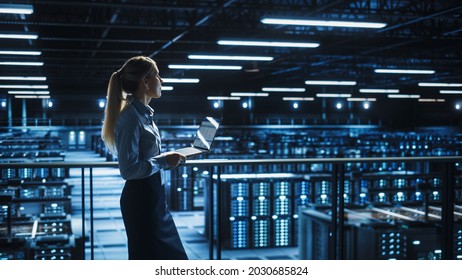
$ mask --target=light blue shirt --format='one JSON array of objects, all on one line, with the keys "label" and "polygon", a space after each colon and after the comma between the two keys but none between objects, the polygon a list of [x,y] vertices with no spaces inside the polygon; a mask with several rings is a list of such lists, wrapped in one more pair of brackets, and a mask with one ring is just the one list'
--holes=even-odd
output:
[{"label": "light blue shirt", "polygon": [[165,156],[161,155],[161,142],[159,130],[153,121],[153,116],[154,110],[148,105],[146,106],[140,101],[133,97],[132,102],[121,112],[116,122],[115,133],[115,141],[118,153],[117,155],[120,173],[125,180],[139,179],[148,177],[162,169],[167,167]]}]

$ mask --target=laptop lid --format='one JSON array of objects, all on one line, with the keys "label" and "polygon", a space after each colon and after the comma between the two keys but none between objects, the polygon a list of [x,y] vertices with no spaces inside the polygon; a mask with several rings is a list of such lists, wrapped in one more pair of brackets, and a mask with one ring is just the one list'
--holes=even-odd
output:
[{"label": "laptop lid", "polygon": [[193,147],[197,148],[198,149],[210,151],[211,145],[215,137],[217,131],[219,127],[219,122],[213,118],[211,117],[205,117],[202,121],[200,126],[196,134],[195,138],[193,142]]}]

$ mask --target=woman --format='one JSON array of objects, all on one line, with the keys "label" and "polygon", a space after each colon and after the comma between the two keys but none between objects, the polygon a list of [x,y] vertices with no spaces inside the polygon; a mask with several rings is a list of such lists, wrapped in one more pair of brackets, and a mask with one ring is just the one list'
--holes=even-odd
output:
[{"label": "woman", "polygon": [[129,259],[188,259],[166,202],[165,192],[161,177],[161,169],[173,169],[186,160],[185,156],[175,152],[161,153],[161,141],[159,131],[152,119],[154,110],[148,105],[152,99],[157,99],[161,97],[161,87],[162,81],[156,63],[149,57],[137,56],[126,61],[122,68],[113,73],[109,81],[107,97],[107,103],[102,131],[102,136],[108,149],[118,158],[120,173],[126,181],[120,200],[122,214],[128,240],[128,247]]}]

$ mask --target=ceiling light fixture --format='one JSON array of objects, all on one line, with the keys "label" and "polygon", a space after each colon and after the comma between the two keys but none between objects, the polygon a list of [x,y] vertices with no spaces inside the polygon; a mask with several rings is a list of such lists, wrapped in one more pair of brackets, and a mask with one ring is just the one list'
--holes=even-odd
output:
[{"label": "ceiling light fixture", "polygon": [[263,86],[262,91],[269,92],[304,92],[307,90],[304,88],[289,88],[271,87],[264,87]]},{"label": "ceiling light fixture", "polygon": [[200,80],[195,78],[162,78],[163,83],[199,83]]},{"label": "ceiling light fixture", "polygon": [[36,56],[41,55],[41,52],[39,51],[8,51],[0,50],[0,54],[3,55],[29,55]]},{"label": "ceiling light fixture", "polygon": [[319,97],[336,98],[348,98],[352,96],[351,94],[347,94],[333,93],[317,93],[316,96]]},{"label": "ceiling light fixture", "polygon": [[32,14],[33,12],[33,7],[32,5],[14,4],[0,4],[0,13],[17,14]]},{"label": "ceiling light fixture", "polygon": [[167,66],[171,69],[177,69],[196,70],[241,70],[242,68],[242,66],[238,66],[220,65],[177,65],[173,64]]},{"label": "ceiling light fixture", "polygon": [[250,61],[271,61],[275,58],[271,57],[261,56],[238,56],[218,55],[188,55],[189,60],[190,59],[194,59],[215,60],[229,60]]},{"label": "ceiling light fixture", "polygon": [[433,70],[421,70],[403,69],[375,69],[374,72],[376,73],[395,74],[433,74],[436,72]]},{"label": "ceiling light fixture", "polygon": [[445,102],[445,99],[427,99],[421,98],[417,100],[420,102],[429,102],[433,103],[438,102],[442,103],[440,102]]},{"label": "ceiling light fixture", "polygon": [[325,80],[327,81],[317,80],[308,80],[304,82],[307,85],[347,85],[351,86],[356,85],[356,82],[354,81],[331,81]]},{"label": "ceiling light fixture", "polygon": [[36,77],[30,76],[0,76],[0,80],[8,80],[25,81],[46,81],[47,78],[46,77],[34,76]]},{"label": "ceiling light fixture", "polygon": [[462,94],[462,91],[458,90],[440,90],[440,94]]},{"label": "ceiling light fixture", "polygon": [[396,94],[390,94],[386,97],[391,98],[420,98],[420,95],[412,95]]},{"label": "ceiling light fixture", "polygon": [[10,62],[2,61],[1,60],[0,65],[15,66],[42,66],[45,64],[42,62]]},{"label": "ceiling light fixture", "polygon": [[216,44],[223,45],[245,46],[251,46],[272,47],[286,47],[307,48],[316,48],[320,46],[320,44],[319,43],[299,42],[292,42],[270,41],[252,41],[232,40],[219,40]]},{"label": "ceiling light fixture", "polygon": [[399,89],[360,89],[359,92],[362,93],[399,93]]},{"label": "ceiling light fixture", "polygon": [[0,85],[0,88],[15,89],[48,89],[48,86],[46,85]]},{"label": "ceiling light fixture", "polygon": [[366,22],[344,21],[318,20],[309,20],[295,19],[273,18],[264,18],[260,20],[264,24],[290,25],[312,26],[335,27],[340,27],[363,28],[382,28],[386,26],[386,23],[372,22]]},{"label": "ceiling light fixture", "polygon": [[422,82],[417,84],[419,85],[417,86],[426,87],[462,87],[462,83],[430,83]]},{"label": "ceiling light fixture", "polygon": [[39,98],[48,99],[51,97],[48,95],[16,95],[13,97],[20,99],[37,99]]},{"label": "ceiling light fixture", "polygon": [[316,99],[313,97],[283,97],[282,100],[287,101],[313,101]]},{"label": "ceiling light fixture", "polygon": [[240,97],[236,97],[232,96],[233,97],[225,96],[208,96],[207,99],[210,100],[238,100],[242,99]]},{"label": "ceiling light fixture", "polygon": [[173,87],[171,86],[161,86],[161,90],[166,91],[172,91],[173,89]]},{"label": "ceiling light fixture", "polygon": [[229,95],[233,96],[246,97],[266,97],[270,95],[267,93],[262,93],[244,92],[233,92]]},{"label": "ceiling light fixture", "polygon": [[347,98],[347,101],[356,102],[360,102],[364,101],[375,102],[376,100],[376,98]]},{"label": "ceiling light fixture", "polygon": [[16,91],[12,90],[14,91],[8,91],[8,94],[29,94],[40,95],[44,94],[47,95],[51,93],[48,91]]},{"label": "ceiling light fixture", "polygon": [[0,33],[0,38],[3,39],[31,39],[33,40],[38,38],[38,36],[37,34],[29,33]]}]

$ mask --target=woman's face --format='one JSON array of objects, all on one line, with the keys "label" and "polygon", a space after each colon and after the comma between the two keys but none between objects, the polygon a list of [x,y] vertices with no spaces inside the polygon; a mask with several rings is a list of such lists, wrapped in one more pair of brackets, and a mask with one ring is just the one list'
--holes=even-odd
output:
[{"label": "woman's face", "polygon": [[153,70],[145,77],[145,81],[148,87],[147,93],[146,93],[149,97],[153,98],[157,98],[156,99],[161,97],[161,85],[163,81],[162,80],[159,74],[159,71],[156,65],[154,65]]}]

